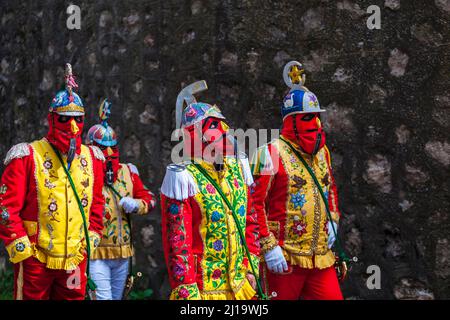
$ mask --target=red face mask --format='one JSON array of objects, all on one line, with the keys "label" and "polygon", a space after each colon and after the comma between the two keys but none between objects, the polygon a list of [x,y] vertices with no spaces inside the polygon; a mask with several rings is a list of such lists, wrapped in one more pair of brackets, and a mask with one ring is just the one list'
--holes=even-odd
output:
[{"label": "red face mask", "polygon": [[105,176],[105,183],[108,185],[113,183],[116,181],[118,172],[120,166],[119,159],[120,154],[117,145],[112,147],[107,147],[94,143],[98,147],[102,150],[106,160],[103,165]]},{"label": "red face mask", "polygon": [[212,162],[216,159],[218,155],[230,155],[234,154],[234,145],[227,136],[227,133],[229,128],[227,124],[221,119],[211,117],[202,121],[201,125],[202,125],[201,129],[193,125],[185,129],[186,134],[185,137],[185,147],[190,155],[195,157],[199,157],[207,161]]},{"label": "red face mask", "polygon": [[80,154],[81,150],[81,144],[82,140],[81,138],[82,132],[84,125],[84,116],[65,116],[52,112],[48,114],[49,130],[47,136],[47,140],[58,149],[61,153],[70,155],[74,150],[76,154]]},{"label": "red face mask", "polygon": [[282,135],[292,141],[296,142],[301,148],[305,152],[314,156],[325,144],[325,132],[324,132],[319,118],[317,113],[307,113],[305,114],[294,114],[287,117],[283,122]]}]

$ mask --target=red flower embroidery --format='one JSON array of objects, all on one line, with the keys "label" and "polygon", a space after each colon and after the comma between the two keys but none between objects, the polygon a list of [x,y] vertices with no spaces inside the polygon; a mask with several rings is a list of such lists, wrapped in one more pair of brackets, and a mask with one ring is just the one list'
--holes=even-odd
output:
[{"label": "red flower embroidery", "polygon": [[179,295],[182,298],[187,298],[189,296],[189,292],[186,288],[182,288],[181,290],[180,288]]},{"label": "red flower embroidery", "polygon": [[240,186],[238,181],[235,177],[234,180],[234,185],[238,190]]},{"label": "red flower embroidery", "polygon": [[212,277],[213,279],[217,279],[221,277],[222,273],[220,269],[215,269],[217,270],[214,270]]},{"label": "red flower embroidery", "polygon": [[294,222],[292,228],[293,233],[299,236],[299,237],[306,233],[306,223],[303,222],[299,220],[294,220]]},{"label": "red flower embroidery", "polygon": [[109,220],[110,218],[111,220],[111,216],[109,212],[107,214],[106,212],[105,218]]},{"label": "red flower embroidery", "polygon": [[213,194],[217,193],[216,192],[216,191],[213,185],[212,184],[208,184],[206,187],[206,191],[207,189],[208,193]]}]

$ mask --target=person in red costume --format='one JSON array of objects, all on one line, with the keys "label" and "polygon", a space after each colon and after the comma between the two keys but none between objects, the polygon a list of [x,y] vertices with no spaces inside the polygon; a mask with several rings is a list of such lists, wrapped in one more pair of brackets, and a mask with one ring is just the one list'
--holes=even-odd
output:
[{"label": "person in red costume", "polygon": [[87,144],[97,146],[102,150],[106,160],[104,164],[105,182],[103,188],[103,192],[105,199],[105,209],[103,219],[105,227],[101,241],[92,258],[90,269],[92,279],[97,285],[96,294],[97,300],[122,300],[127,277],[131,279],[131,266],[133,254],[131,219],[131,215],[145,215],[154,208],[156,202],[153,195],[144,185],[139,175],[138,169],[131,163],[119,163],[119,151],[116,133],[107,121],[111,112],[111,103],[105,99],[100,106],[100,118],[102,122],[91,127],[88,133]]},{"label": "person in red costume", "polygon": [[[280,139],[276,139],[258,149],[252,162],[255,181],[254,206],[257,212],[260,226],[260,239],[261,251],[265,262],[264,275],[267,293],[278,300],[319,299],[343,299],[335,268],[335,256],[331,249],[335,240],[335,235],[341,214],[338,208],[338,195],[332,172],[330,152],[326,146],[325,133],[320,122],[320,113],[326,111],[321,109],[316,96],[304,86],[305,78],[304,71],[300,63],[294,61],[287,64],[284,71],[285,82],[291,89],[284,99],[282,109],[283,123]],[[306,165],[310,168],[317,178],[318,185],[308,171]],[[326,202],[330,210],[330,219],[326,209]]]},{"label": "person in red costume", "polygon": [[[196,101],[193,94],[206,89],[206,83],[201,81],[189,85],[180,92],[177,101],[177,128],[181,128],[183,135],[184,151],[189,161],[168,165],[161,190],[162,230],[164,252],[169,275],[169,281],[172,288],[170,299],[179,300],[221,300],[226,299],[235,300],[251,299],[256,295],[259,247],[257,242],[258,226],[255,212],[252,208],[250,190],[253,181],[247,158],[237,154],[224,117],[217,107]],[[183,108],[185,102],[187,107]]]},{"label": "person in red costume", "polygon": [[[86,274],[88,246],[92,253],[99,242],[103,227],[102,217],[104,206],[104,199],[102,193],[104,156],[98,147],[88,147],[81,144],[81,135],[84,123],[84,109],[81,98],[72,90],[77,87],[72,74],[71,66],[66,64],[66,89],[58,92],[52,101],[48,114],[49,130],[47,136],[31,143],[21,143],[11,148],[4,162],[5,167],[0,183],[0,238],[5,244],[11,261],[14,265],[14,298],[18,300],[25,299],[29,300],[54,299],[81,300],[85,298],[87,279]],[[70,173],[83,210],[83,215],[75,197],[75,193],[63,168],[59,156]]]}]

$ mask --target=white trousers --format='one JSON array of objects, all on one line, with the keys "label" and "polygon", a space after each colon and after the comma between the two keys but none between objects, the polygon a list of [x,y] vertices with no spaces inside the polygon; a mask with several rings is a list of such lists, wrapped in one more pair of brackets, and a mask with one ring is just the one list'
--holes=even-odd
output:
[{"label": "white trousers", "polygon": [[97,286],[96,292],[97,300],[121,300],[123,293],[128,272],[129,259],[97,259],[90,261],[90,276]]}]

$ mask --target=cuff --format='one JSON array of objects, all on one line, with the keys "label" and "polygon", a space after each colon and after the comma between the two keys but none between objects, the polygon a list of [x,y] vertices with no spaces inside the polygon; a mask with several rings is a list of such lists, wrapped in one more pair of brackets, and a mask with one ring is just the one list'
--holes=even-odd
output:
[{"label": "cuff", "polygon": [[16,239],[7,246],[6,247],[7,252],[8,252],[10,259],[11,263],[17,263],[22,261],[32,256],[33,255],[33,251],[31,245],[31,243],[27,235],[20,238]]},{"label": "cuff", "polygon": [[144,215],[148,213],[148,205],[145,201],[138,199],[134,199],[139,203],[138,207],[137,214],[142,215]]},{"label": "cuff", "polygon": [[278,241],[272,233],[270,233],[269,236],[265,237],[260,239],[260,243],[261,253],[263,255],[274,248],[278,245]]},{"label": "cuff", "polygon": [[99,245],[101,240],[101,237],[97,232],[93,231],[89,231],[89,238],[91,259],[95,250]]},{"label": "cuff", "polygon": [[184,284],[180,285],[171,291],[170,300],[202,300],[201,297],[198,287],[196,283],[192,283],[194,284]]}]

